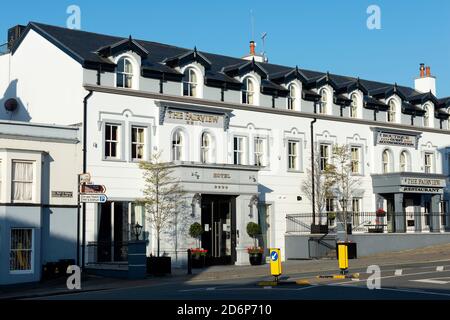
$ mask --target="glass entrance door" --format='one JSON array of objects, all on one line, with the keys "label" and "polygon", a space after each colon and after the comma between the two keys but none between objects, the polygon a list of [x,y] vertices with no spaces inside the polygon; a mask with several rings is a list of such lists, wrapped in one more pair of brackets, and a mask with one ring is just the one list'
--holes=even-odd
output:
[{"label": "glass entrance door", "polygon": [[234,198],[227,196],[214,196],[202,195],[202,224],[204,231],[202,235],[202,247],[208,251],[207,255],[211,264],[232,264],[235,260],[235,240],[234,209]]}]

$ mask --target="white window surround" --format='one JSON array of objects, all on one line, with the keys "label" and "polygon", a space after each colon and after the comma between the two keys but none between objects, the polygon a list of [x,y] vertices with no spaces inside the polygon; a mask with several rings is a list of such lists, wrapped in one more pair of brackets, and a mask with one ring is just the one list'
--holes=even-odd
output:
[{"label": "white window surround", "polygon": [[253,151],[253,160],[252,164],[256,166],[258,166],[258,162],[260,162],[259,166],[267,167],[268,165],[268,140],[266,136],[259,136],[257,135],[253,137],[253,145],[252,143]]},{"label": "white window surround", "polygon": [[[0,202],[9,203],[9,202],[18,203],[41,203],[41,178],[42,170],[43,152],[32,150],[22,150],[5,148],[5,149],[0,150],[1,165],[0,166],[2,183],[0,193]],[[14,195],[13,192],[13,161],[26,162],[33,162],[33,176],[32,197],[32,201],[20,200],[13,200]]]},{"label": "white window surround", "polygon": [[398,121],[398,113],[399,115],[398,105],[397,101],[393,98],[391,98],[388,102],[387,104],[389,108],[386,113],[386,121],[392,123],[397,123]]},{"label": "white window surround", "polygon": [[[216,161],[216,155],[215,157],[216,150],[216,146],[215,137],[213,133],[208,130],[205,130],[201,132],[200,137],[200,144],[199,142],[200,150],[200,162],[203,163],[215,163]],[[208,142],[207,146],[204,142]],[[207,138],[207,140],[204,139]]]},{"label": "white window surround", "polygon": [[[450,130],[450,116],[447,120],[447,129]],[[448,112],[450,115],[450,106],[447,110],[447,114]]]},{"label": "white window surround", "polygon": [[147,131],[148,129],[145,127],[135,125],[131,125],[130,128],[130,156],[131,161],[139,161],[146,160]]},{"label": "white window surround", "polygon": [[321,95],[320,103],[318,107],[317,113],[326,115],[330,114],[331,110],[332,102],[332,91],[327,87],[323,87],[318,90],[319,95]]},{"label": "white window surround", "polygon": [[286,163],[288,172],[300,172],[301,170],[302,145],[300,140],[296,139],[289,138],[287,139],[286,150],[287,161]]},{"label": "white window surround", "polygon": [[381,156],[381,173],[390,173],[394,171],[394,167],[393,154],[391,150],[389,149],[383,149]]},{"label": "white window surround", "polygon": [[242,165],[246,165],[247,163],[248,149],[248,138],[249,137],[237,134],[233,135],[232,142],[232,162],[233,164]]},{"label": "white window surround", "polygon": [[327,165],[331,163],[332,148],[332,144],[330,143],[326,143],[320,142],[319,144],[318,153],[319,151],[320,164],[320,168],[321,170],[325,170]]},{"label": "white window surround", "polygon": [[[149,160],[150,158],[152,143],[152,135],[151,126],[150,124],[143,122],[131,121],[127,123],[128,131],[127,129],[128,135],[125,139],[128,141],[127,146],[127,152],[126,150],[128,161],[133,162],[138,162],[144,160]],[[134,127],[143,128],[144,130],[144,155],[143,159],[133,159],[132,154],[132,130]]]},{"label": "white window surround", "polygon": [[[9,273],[13,275],[28,274],[34,274],[35,270],[35,233],[33,228],[24,227],[16,228],[14,227],[10,229],[9,236],[9,248],[10,258],[8,261],[9,266],[8,267]],[[22,270],[11,270],[11,266],[10,265],[12,256],[12,251],[30,251],[30,269]],[[23,249],[13,248],[12,237],[13,230],[19,231],[20,230],[27,231],[31,231],[31,248],[27,249]]]},{"label": "white window surround", "polygon": [[[124,53],[119,55],[114,59],[114,63],[118,64],[119,62],[122,58],[126,59],[131,63],[132,71],[131,76],[132,74],[131,87],[131,88],[120,87],[123,88],[128,89],[132,89],[136,90],[139,89],[139,82],[140,72],[138,72],[140,69],[140,65],[132,55],[127,53]],[[114,84],[117,88],[118,77],[117,67],[114,73]]]},{"label": "white window surround", "polygon": [[408,172],[410,171],[409,158],[410,158],[409,153],[405,150],[403,150],[400,152],[399,165],[400,172]]},{"label": "white window surround", "polygon": [[186,138],[184,133],[183,130],[179,129],[178,130],[174,130],[174,131],[171,136],[171,160],[174,161],[183,161],[187,158],[185,158],[185,154]]},{"label": "white window surround", "polygon": [[353,175],[362,175],[363,173],[363,159],[362,152],[363,148],[361,146],[357,145],[351,145],[350,148],[351,159],[352,167],[351,165]]},{"label": "white window surround", "polygon": [[260,96],[259,98],[260,90],[260,84],[256,77],[250,74],[243,77],[242,77],[241,81],[243,85],[241,93],[241,103],[244,104],[255,105],[259,105]]},{"label": "white window surround", "polygon": [[35,170],[36,172],[36,166],[34,161],[23,160],[13,159],[11,168],[12,172],[11,177],[11,188],[12,202],[17,203],[29,203],[33,202],[36,179]]},{"label": "white window surround", "polygon": [[435,161],[434,152],[426,152],[424,153],[423,164],[423,172],[426,173],[435,173]]},{"label": "white window surround", "polygon": [[[196,83],[195,88],[195,95],[190,96],[196,98],[203,98],[204,87],[204,83],[203,78],[204,80],[203,72],[199,66],[195,64],[189,64],[180,69],[180,72],[184,75],[186,71],[191,70],[195,73],[196,80],[195,83]],[[184,93],[185,78],[183,75],[183,79],[181,83],[181,90],[180,95],[182,96],[186,96]]]},{"label": "white window surround", "polygon": [[350,107],[350,117],[353,118],[358,118],[359,116],[359,104],[360,106],[359,100],[360,102],[359,97],[356,93],[352,93],[350,96],[350,98],[352,101]]},{"label": "white window surround", "polygon": [[[125,122],[116,121],[104,120],[102,127],[102,159],[105,161],[125,161]],[[115,157],[107,156],[106,150],[107,136],[106,128],[111,126],[117,126],[118,132],[116,139],[117,143],[117,152]],[[131,155],[131,150],[130,153]]]},{"label": "white window surround", "polygon": [[286,101],[286,109],[290,110],[299,111],[300,111],[300,107],[301,97],[300,92],[301,94],[301,89],[297,83],[293,81],[289,83],[287,87],[288,91],[288,95]]},{"label": "white window surround", "polygon": [[432,106],[428,103],[427,103],[423,106],[423,111],[424,109],[425,113],[423,116],[423,126],[429,128],[435,127],[434,126],[434,119],[433,110]]}]

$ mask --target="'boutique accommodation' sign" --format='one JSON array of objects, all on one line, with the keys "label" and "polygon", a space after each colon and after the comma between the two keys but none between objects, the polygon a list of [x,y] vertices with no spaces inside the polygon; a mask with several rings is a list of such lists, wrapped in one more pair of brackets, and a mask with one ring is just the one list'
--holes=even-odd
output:
[{"label": "'boutique accommodation' sign", "polygon": [[397,146],[417,148],[419,138],[419,134],[410,134],[399,132],[393,132],[381,130],[377,130],[375,133],[375,142],[376,144]]}]

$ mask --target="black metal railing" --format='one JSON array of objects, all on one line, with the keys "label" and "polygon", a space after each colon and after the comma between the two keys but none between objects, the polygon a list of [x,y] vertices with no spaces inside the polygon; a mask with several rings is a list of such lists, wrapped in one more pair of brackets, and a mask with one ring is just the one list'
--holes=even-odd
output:
[{"label": "black metal railing", "polygon": [[328,226],[328,233],[332,234],[336,233],[337,223],[342,222],[347,228],[351,228],[351,233],[382,233],[386,232],[391,233],[402,232],[430,232],[449,231],[450,221],[448,214],[442,213],[403,212],[399,213],[394,213],[378,214],[375,212],[327,212],[325,213],[317,213],[314,219],[312,213],[292,214],[286,215],[286,233],[305,234],[310,234],[313,221],[317,224]]},{"label": "black metal railing", "polygon": [[87,263],[101,263],[122,262],[126,262],[128,259],[128,242],[110,241],[102,241],[98,242],[89,242],[87,245]]}]

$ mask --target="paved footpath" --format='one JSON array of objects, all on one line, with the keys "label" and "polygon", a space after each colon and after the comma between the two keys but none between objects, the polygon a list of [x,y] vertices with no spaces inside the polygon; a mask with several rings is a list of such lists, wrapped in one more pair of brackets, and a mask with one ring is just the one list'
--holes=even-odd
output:
[{"label": "paved footpath", "polygon": [[[196,284],[206,283],[210,281],[220,281],[261,278],[268,276],[268,265],[260,266],[218,266],[202,269],[193,269],[194,274],[188,276],[184,269],[174,269],[172,276],[160,277],[151,277],[141,280],[112,279],[83,274],[81,292],[88,292],[108,290],[119,288],[129,288],[147,286],[157,286],[165,284],[188,283]],[[369,265],[388,266],[402,266],[406,267],[410,264],[437,262],[450,262],[450,244],[417,249],[369,256],[350,261],[350,272],[354,270],[360,272]],[[66,287],[66,278],[38,283],[6,286],[0,286],[0,299],[15,299],[63,295],[71,292]],[[283,275],[298,278],[303,274],[336,273],[337,269],[337,260],[312,260],[290,261],[283,263]]]}]

